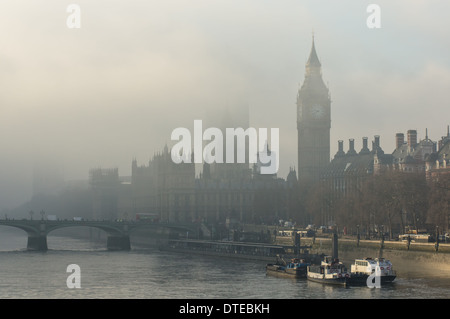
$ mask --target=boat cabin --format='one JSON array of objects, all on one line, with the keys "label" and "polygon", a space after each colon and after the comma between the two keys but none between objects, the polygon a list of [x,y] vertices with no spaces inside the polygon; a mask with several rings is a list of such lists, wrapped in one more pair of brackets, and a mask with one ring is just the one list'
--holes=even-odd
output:
[{"label": "boat cabin", "polygon": [[389,274],[393,273],[393,269],[392,264],[390,261],[383,258],[379,258],[373,259],[369,257],[366,257],[362,259],[356,259],[354,263],[351,266],[351,273],[359,273],[366,274],[370,275],[376,271],[376,267],[379,266],[381,271],[385,274]]},{"label": "boat cabin", "polygon": [[322,260],[321,265],[314,265],[308,267],[307,278],[310,280],[324,283],[335,284],[346,284],[347,280],[350,276],[344,264],[337,259],[329,256],[325,256],[323,262]]},{"label": "boat cabin", "polygon": [[325,256],[323,261],[322,261],[320,266],[310,266],[310,271],[312,272],[319,273],[325,275],[339,274],[343,274],[347,273],[347,270],[344,264],[337,259],[330,256]]}]

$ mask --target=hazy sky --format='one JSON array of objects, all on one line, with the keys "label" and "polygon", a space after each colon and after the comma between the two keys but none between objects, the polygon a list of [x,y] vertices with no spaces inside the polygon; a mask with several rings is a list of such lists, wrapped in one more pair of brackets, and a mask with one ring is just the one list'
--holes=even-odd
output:
[{"label": "hazy sky", "polygon": [[[132,158],[136,157],[139,164],[144,164],[170,140],[170,133],[177,127],[193,128],[193,119],[202,119],[207,112],[219,114],[224,108],[249,107],[251,127],[280,127],[280,176],[286,177],[289,167],[297,164],[296,99],[297,91],[304,78],[305,64],[311,48],[311,34],[314,29],[317,53],[322,63],[324,80],[329,86],[332,100],[331,155],[337,151],[337,140],[343,139],[347,150],[349,138],[355,138],[355,147],[359,152],[362,137],[381,136],[381,145],[387,154],[393,152],[395,133],[416,129],[421,140],[427,127],[430,139],[439,140],[450,123],[449,95],[450,91],[450,23],[448,17],[450,2],[439,0],[394,1],[326,0],[319,1],[281,0],[274,1],[264,0],[95,0],[1,0],[0,9],[0,208],[15,205],[30,196],[32,167],[35,161],[51,159],[63,165],[66,179],[87,179],[90,167],[118,167],[121,175],[130,175]],[[381,6],[381,29],[368,29],[366,8],[371,2]],[[81,29],[69,29],[65,23],[69,15],[65,10],[73,2],[81,7]]]}]

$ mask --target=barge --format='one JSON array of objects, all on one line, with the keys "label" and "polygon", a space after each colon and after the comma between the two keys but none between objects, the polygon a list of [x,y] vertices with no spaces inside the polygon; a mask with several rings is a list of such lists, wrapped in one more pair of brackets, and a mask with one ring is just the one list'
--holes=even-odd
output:
[{"label": "barge", "polygon": [[276,264],[266,264],[266,274],[278,277],[297,278],[306,278],[307,268],[310,264],[305,261],[304,259],[294,258],[287,262],[285,262],[283,258],[277,260]]},{"label": "barge", "polygon": [[276,256],[285,254],[286,250],[284,246],[259,243],[251,243],[227,241],[222,241],[188,240],[169,240],[166,244],[160,245],[159,250],[168,251],[193,254],[212,256],[225,257],[260,260],[269,261],[273,261]]},{"label": "barge", "polygon": [[305,260],[308,263],[313,263],[320,262],[324,255],[322,254],[310,254],[308,250],[300,251],[302,247],[297,247],[298,249],[292,246],[286,246],[273,244],[229,241],[198,240],[183,240],[173,239],[158,247],[160,250],[201,255],[234,258],[248,259],[271,262],[278,260],[281,255],[288,259],[296,258]]}]

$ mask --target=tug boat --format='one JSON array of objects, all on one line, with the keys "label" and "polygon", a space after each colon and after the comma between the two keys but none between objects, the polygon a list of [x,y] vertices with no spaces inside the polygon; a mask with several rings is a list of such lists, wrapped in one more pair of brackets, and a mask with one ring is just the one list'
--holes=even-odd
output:
[{"label": "tug boat", "polygon": [[266,274],[275,276],[279,277],[300,278],[306,278],[307,268],[310,264],[305,261],[305,260],[297,258],[293,258],[290,262],[286,262],[282,259],[277,258],[277,262],[274,264],[266,264]]},{"label": "tug boat", "polygon": [[334,259],[330,256],[325,256],[323,260],[320,265],[312,265],[307,267],[307,279],[311,281],[316,282],[327,284],[347,286],[350,279],[350,274],[344,264],[337,259]]},{"label": "tug boat", "polygon": [[377,258],[373,259],[368,257],[361,259],[356,259],[354,263],[351,266],[351,285],[366,285],[368,277],[373,274],[379,274],[380,278],[380,284],[392,283],[396,279],[396,274],[390,261],[383,258]]}]

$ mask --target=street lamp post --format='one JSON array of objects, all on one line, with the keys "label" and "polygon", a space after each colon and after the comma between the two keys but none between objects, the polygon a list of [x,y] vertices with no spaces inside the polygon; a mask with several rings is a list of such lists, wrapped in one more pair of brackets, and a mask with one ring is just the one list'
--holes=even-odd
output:
[{"label": "street lamp post", "polygon": [[358,223],[357,228],[357,247],[359,247],[360,240],[359,225]]},{"label": "street lamp post", "polygon": [[439,226],[436,226],[436,238],[435,247],[435,251],[438,252],[439,246]]}]

